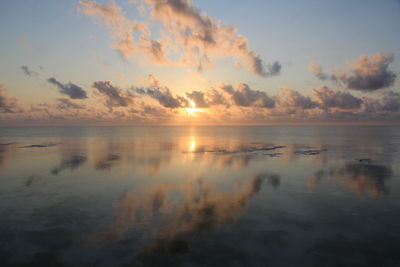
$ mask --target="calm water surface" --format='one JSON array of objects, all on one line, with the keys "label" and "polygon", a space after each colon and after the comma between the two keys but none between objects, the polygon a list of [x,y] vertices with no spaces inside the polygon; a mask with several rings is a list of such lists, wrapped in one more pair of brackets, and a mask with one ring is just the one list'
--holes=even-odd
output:
[{"label": "calm water surface", "polygon": [[56,127],[4,128],[0,129],[0,266],[323,266],[400,266],[400,127]]}]

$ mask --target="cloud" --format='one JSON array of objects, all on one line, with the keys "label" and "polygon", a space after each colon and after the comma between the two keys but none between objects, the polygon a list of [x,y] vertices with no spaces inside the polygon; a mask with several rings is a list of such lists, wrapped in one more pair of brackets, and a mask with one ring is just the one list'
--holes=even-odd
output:
[{"label": "cloud", "polygon": [[229,94],[233,103],[238,106],[245,107],[271,108],[275,108],[275,101],[271,98],[264,92],[256,90],[251,89],[248,85],[244,83],[239,83],[236,89],[231,85],[222,85],[222,90]]},{"label": "cloud", "polygon": [[151,40],[151,34],[148,28],[148,23],[131,20],[124,15],[122,8],[118,6],[115,2],[110,2],[102,4],[94,1],[89,1],[81,0],[79,10],[86,15],[94,18],[103,23],[104,25],[112,30],[113,36],[116,41],[115,48],[125,58],[133,55],[139,51],[145,52],[152,60],[164,62],[164,59],[161,44],[155,41]]},{"label": "cloud", "polygon": [[23,65],[22,67],[21,65],[21,68],[24,74],[26,74],[28,76],[36,76],[37,74],[37,72],[30,70],[28,66]]},{"label": "cloud", "polygon": [[19,113],[23,112],[23,110],[18,104],[18,99],[15,98],[7,95],[7,93],[3,85],[0,84],[0,112],[3,113]]},{"label": "cloud", "polygon": [[319,104],[322,109],[332,108],[347,109],[359,109],[363,101],[359,98],[355,97],[349,93],[340,91],[326,87],[321,88],[313,90],[313,100]]},{"label": "cloud", "polygon": [[189,106],[189,102],[187,98],[180,96],[174,96],[171,91],[167,86],[163,86],[155,75],[151,74],[147,76],[147,82],[151,85],[147,87],[132,87],[133,91],[141,95],[146,95],[158,101],[158,103],[164,107],[173,109],[176,108],[187,107]]},{"label": "cloud", "polygon": [[294,90],[286,88],[282,88],[279,93],[275,98],[277,103],[281,106],[285,107],[289,107],[305,109],[310,109],[315,108],[318,104],[311,99],[310,97],[302,95],[302,94]]},{"label": "cloud", "polygon": [[296,123],[308,123],[312,122],[331,123],[362,123],[397,124],[400,120],[400,92],[394,91],[383,91],[369,96],[359,97],[350,93],[326,87],[315,89],[309,94],[286,88],[281,89],[276,95],[270,95],[263,91],[254,89],[245,83],[231,84],[225,84],[205,89],[189,91],[181,94],[174,94],[172,89],[162,84],[153,74],[148,76],[148,85],[143,87],[131,87],[126,90],[122,89],[108,81],[98,81],[93,83],[93,94],[103,101],[104,105],[67,98],[59,98],[55,102],[44,102],[34,103],[25,111],[20,108],[17,99],[9,96],[4,89],[0,86],[0,120],[2,124],[11,124],[32,125],[36,123],[45,124],[52,124],[56,123],[62,125],[88,123],[96,125],[131,124],[181,124],[187,120],[184,109],[192,106],[192,100],[197,108],[204,109],[193,118],[199,123],[210,124],[233,124]]},{"label": "cloud", "polygon": [[173,96],[169,89],[170,88],[165,87],[161,88],[157,87],[149,87],[147,88],[139,88],[135,89],[136,92],[143,95],[146,95],[158,101],[161,106],[168,108],[175,108],[186,107],[189,105],[188,100],[180,96]]},{"label": "cloud", "polygon": [[380,101],[381,107],[382,110],[392,112],[396,112],[400,110],[400,93],[389,91],[384,96]]},{"label": "cloud", "polygon": [[[329,79],[330,76],[327,74],[323,72],[322,67],[318,66],[316,62],[312,61],[311,61],[308,66],[309,68],[316,76],[318,78],[321,80],[324,80]],[[334,77],[331,78],[334,79]]]},{"label": "cloud", "polygon": [[60,93],[67,95],[71,98],[74,99],[83,99],[88,98],[87,95],[86,91],[82,89],[82,88],[70,82],[66,84],[64,84],[56,80],[56,79],[52,77],[47,80],[47,81],[52,84],[58,87]]},{"label": "cloud", "polygon": [[266,75],[270,75],[272,76],[279,75],[281,71],[282,67],[280,63],[277,61],[276,60],[273,64],[269,65],[268,64],[268,69],[270,71],[266,73]]},{"label": "cloud", "polygon": [[60,103],[56,106],[60,109],[84,109],[86,106],[83,104],[76,103],[66,98],[60,98],[56,100]]},{"label": "cloud", "polygon": [[186,93],[186,98],[190,99],[191,100],[195,103],[196,108],[208,108],[215,105],[226,105],[227,103],[225,98],[221,93],[214,89],[209,89],[211,90],[199,91],[194,91]]},{"label": "cloud", "polygon": [[[179,66],[193,66],[200,70],[211,67],[215,58],[233,57],[255,74],[266,77],[278,75],[281,70],[281,65],[278,61],[266,66],[258,53],[249,49],[247,38],[239,34],[236,28],[226,25],[203,12],[188,0],[144,0],[137,4],[139,11],[149,10],[149,14],[145,14],[145,21],[137,21],[129,19],[123,12],[122,8],[112,2],[105,4],[89,1],[81,0],[79,10],[83,13],[100,21],[107,27],[111,29],[116,40],[115,48],[124,57],[134,56],[139,51],[144,54],[151,60],[156,63]],[[153,31],[155,36],[161,36],[156,41],[153,37]],[[147,5],[146,9],[141,8],[143,3]],[[148,29],[152,26],[152,32]]]},{"label": "cloud", "polygon": [[309,67],[312,72],[314,72],[317,77],[322,80],[331,80],[337,82],[345,87],[345,88],[369,92],[386,88],[393,86],[396,80],[397,76],[393,71],[389,70],[389,66],[394,60],[394,55],[391,53],[377,53],[370,56],[362,56],[357,60],[349,62],[348,72],[336,71],[329,73],[323,72],[322,68],[317,65],[313,62],[310,62]]},{"label": "cloud", "polygon": [[132,104],[133,104],[132,96],[127,94],[127,93],[120,89],[112,85],[110,81],[96,81],[98,82],[94,82],[93,87],[97,89],[100,94],[106,97],[106,105],[111,111],[113,107],[126,107]]},{"label": "cloud", "polygon": [[400,94],[396,92],[390,91],[385,93],[382,97],[378,99],[374,98],[365,98],[363,99],[365,104],[365,111],[369,113],[378,114],[387,113],[392,114],[398,112],[400,109]]},{"label": "cloud", "polygon": [[210,107],[210,105],[206,99],[205,97],[205,93],[201,91],[193,91],[189,93],[186,93],[187,98],[191,99],[195,104],[196,106],[196,108],[206,108]]}]

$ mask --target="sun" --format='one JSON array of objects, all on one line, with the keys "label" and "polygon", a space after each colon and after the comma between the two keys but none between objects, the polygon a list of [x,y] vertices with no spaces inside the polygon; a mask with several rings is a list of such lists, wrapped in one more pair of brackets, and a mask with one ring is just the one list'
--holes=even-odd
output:
[{"label": "sun", "polygon": [[189,99],[189,103],[190,107],[186,108],[185,109],[186,113],[192,116],[194,115],[202,109],[196,108],[196,105],[194,101],[190,100]]}]

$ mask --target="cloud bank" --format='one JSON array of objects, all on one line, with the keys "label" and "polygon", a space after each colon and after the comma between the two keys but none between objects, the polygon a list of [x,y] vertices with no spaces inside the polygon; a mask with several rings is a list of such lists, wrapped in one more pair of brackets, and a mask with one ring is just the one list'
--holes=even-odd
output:
[{"label": "cloud bank", "polygon": [[87,101],[83,104],[82,99],[58,98],[51,102],[33,104],[27,108],[21,108],[17,99],[8,95],[1,85],[0,90],[0,123],[13,122],[21,124],[43,122],[51,124],[58,122],[63,125],[70,123],[99,124],[165,124],[186,123],[189,117],[187,110],[196,107],[196,113],[191,113],[192,119],[205,124],[231,124],[330,123],[346,124],[355,122],[392,124],[400,122],[400,93],[395,91],[382,91],[374,95],[362,96],[354,95],[349,92],[327,87],[311,88],[308,95],[289,88],[282,88],[275,94],[268,93],[264,90],[254,88],[244,83],[214,85],[209,88],[174,94],[170,88],[164,85],[153,75],[149,75],[147,87],[130,86],[125,89],[113,84],[109,81],[95,81],[92,86],[94,90],[91,101]]}]

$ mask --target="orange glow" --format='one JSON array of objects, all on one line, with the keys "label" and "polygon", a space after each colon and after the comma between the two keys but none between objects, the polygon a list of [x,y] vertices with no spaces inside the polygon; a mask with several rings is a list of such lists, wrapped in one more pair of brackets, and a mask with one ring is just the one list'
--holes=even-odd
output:
[{"label": "orange glow", "polygon": [[196,103],[195,105],[194,101],[190,100],[189,102],[190,106],[191,107],[185,108],[186,113],[189,115],[193,116],[198,112],[202,110],[198,108],[196,108]]}]

